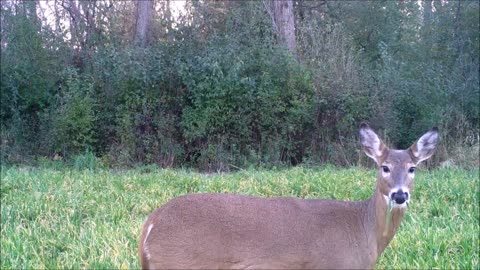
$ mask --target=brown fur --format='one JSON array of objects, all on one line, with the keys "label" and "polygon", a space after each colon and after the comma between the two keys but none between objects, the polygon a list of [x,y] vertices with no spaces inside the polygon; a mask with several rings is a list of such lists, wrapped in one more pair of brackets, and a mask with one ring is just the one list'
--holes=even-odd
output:
[{"label": "brown fur", "polygon": [[[397,207],[393,209],[389,229],[384,237],[387,203],[385,198],[394,186],[407,185],[412,191],[413,177],[407,173],[409,168],[415,164],[407,150],[390,150],[382,144],[377,144],[379,156],[374,158],[380,166],[388,165],[392,171],[386,176],[379,167],[376,189],[370,199],[358,202],[289,198],[260,198],[251,196],[224,194],[192,194],[175,198],[152,213],[145,222],[139,244],[139,255],[143,269],[306,269],[339,269],[373,269],[378,257],[385,249],[394,236],[403,218],[406,207]],[[372,147],[367,140],[363,140],[364,148]],[[155,225],[147,237],[147,229],[151,224]]]}]

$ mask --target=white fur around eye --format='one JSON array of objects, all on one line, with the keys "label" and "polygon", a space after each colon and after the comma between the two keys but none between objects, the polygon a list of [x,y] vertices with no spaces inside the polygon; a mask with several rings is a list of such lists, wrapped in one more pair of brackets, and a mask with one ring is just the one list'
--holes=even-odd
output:
[{"label": "white fur around eye", "polygon": [[390,175],[391,171],[389,166],[384,164],[380,166],[380,168],[382,176],[385,177]]}]

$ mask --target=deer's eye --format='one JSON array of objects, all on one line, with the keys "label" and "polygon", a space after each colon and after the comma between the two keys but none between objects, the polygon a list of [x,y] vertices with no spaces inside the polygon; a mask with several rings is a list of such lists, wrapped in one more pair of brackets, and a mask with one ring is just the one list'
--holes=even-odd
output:
[{"label": "deer's eye", "polygon": [[389,173],[390,171],[390,169],[386,166],[382,166],[382,169],[384,173]]},{"label": "deer's eye", "polygon": [[408,171],[410,173],[414,173],[416,169],[416,167],[410,167]]}]

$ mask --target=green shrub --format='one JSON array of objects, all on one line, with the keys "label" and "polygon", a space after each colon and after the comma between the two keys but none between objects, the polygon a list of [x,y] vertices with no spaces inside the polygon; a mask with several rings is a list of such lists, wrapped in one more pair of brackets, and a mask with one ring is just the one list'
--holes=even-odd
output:
[{"label": "green shrub", "polygon": [[72,167],[77,170],[88,170],[92,171],[103,168],[105,167],[101,160],[102,159],[97,158],[93,152],[87,149],[83,154],[79,154],[72,157],[71,160]]},{"label": "green shrub", "polygon": [[203,164],[223,162],[243,166],[245,160],[268,163],[290,162],[298,150],[298,146],[305,137],[303,131],[311,122],[313,99],[312,82],[308,72],[281,50],[273,50],[267,46],[249,47],[236,43],[227,43],[223,37],[217,37],[202,54],[181,65],[181,77],[186,85],[189,99],[183,111],[181,126],[190,151],[195,159]]},{"label": "green shrub", "polygon": [[95,126],[96,115],[95,114],[95,102],[93,98],[93,84],[86,78],[80,77],[75,69],[68,68],[64,71],[63,78],[63,82],[56,97],[56,106],[52,107],[51,114],[51,137],[54,141],[53,145],[54,151],[60,153],[65,157],[72,156],[93,147],[96,141]]}]

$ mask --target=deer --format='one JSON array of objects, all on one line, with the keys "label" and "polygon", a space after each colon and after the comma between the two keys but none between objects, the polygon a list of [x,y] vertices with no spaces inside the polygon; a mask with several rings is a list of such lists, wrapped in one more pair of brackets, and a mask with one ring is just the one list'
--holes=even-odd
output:
[{"label": "deer", "polygon": [[373,269],[377,259],[392,240],[403,218],[412,194],[416,166],[433,155],[439,136],[437,127],[430,129],[406,150],[389,149],[368,124],[364,123],[360,127],[359,134],[361,145],[366,155],[374,160],[378,169],[376,185],[372,197],[363,201],[340,201],[329,199],[305,199],[289,197],[264,198],[247,195],[203,193],[182,195],[169,201],[149,215],[144,223],[139,241],[139,256],[142,269]]}]

